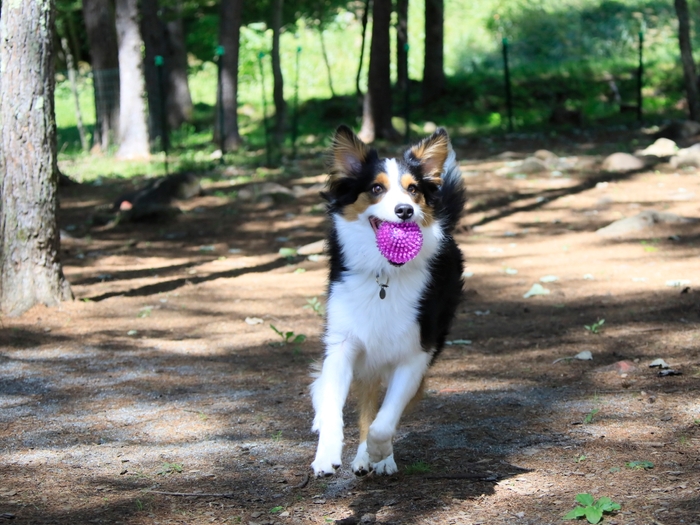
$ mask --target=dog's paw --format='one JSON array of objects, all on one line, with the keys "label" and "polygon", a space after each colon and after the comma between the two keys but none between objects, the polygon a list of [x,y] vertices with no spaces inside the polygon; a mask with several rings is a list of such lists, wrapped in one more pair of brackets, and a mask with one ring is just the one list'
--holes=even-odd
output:
[{"label": "dog's paw", "polygon": [[351,465],[353,471],[356,475],[361,477],[367,475],[372,469],[369,456],[367,452],[367,446],[366,442],[362,442],[359,446],[356,456]]},{"label": "dog's paw", "polygon": [[317,478],[328,477],[334,475],[337,469],[341,466],[341,462],[339,460],[336,462],[330,462],[322,460],[316,459],[311,465],[312,470]]},{"label": "dog's paw", "polygon": [[398,468],[394,460],[393,453],[383,460],[377,463],[373,463],[372,467],[374,471],[377,475],[392,475],[398,473]]},{"label": "dog's paw", "polygon": [[394,436],[389,432],[381,432],[373,431],[372,426],[370,429],[367,441],[367,451],[372,463],[379,463],[393,454],[392,437]]}]

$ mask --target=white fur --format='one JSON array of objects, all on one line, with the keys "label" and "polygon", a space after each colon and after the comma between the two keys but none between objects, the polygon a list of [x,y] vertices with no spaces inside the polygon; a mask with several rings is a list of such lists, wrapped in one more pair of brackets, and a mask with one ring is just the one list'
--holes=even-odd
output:
[{"label": "white fur", "polygon": [[[394,209],[397,204],[411,204],[414,208],[413,219],[420,225],[424,213],[400,186],[398,167],[395,160],[389,159],[384,163],[391,182],[389,189],[379,202],[369,207],[353,222],[337,214],[333,218],[347,270],[339,281],[331,283],[327,307],[326,355],[321,372],[311,388],[313,405],[316,413],[312,430],[319,431],[319,444],[312,468],[317,476],[331,475],[340,464],[343,441],[343,407],[353,378],[387,384],[387,392],[377,416],[370,426],[367,442],[361,444],[352,465],[354,472],[373,470],[379,474],[392,474],[398,471],[393,458],[392,440],[403,411],[418,389],[431,360],[431,354],[421,349],[419,324],[417,320],[419,301],[429,279],[430,263],[444,237],[438,221],[426,228],[422,227],[423,245],[417,257],[400,267],[391,266],[377,249],[375,233],[369,221],[371,216],[388,221],[397,221]],[[385,300],[379,297],[380,288],[376,281],[377,274],[381,283],[388,282]]]}]

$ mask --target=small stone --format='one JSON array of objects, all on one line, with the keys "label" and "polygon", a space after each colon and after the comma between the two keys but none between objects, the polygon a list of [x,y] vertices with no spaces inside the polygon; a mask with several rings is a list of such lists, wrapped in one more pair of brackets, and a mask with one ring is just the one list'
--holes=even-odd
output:
[{"label": "small stone", "polygon": [[603,162],[601,168],[604,171],[611,172],[622,173],[644,169],[646,165],[645,161],[628,153],[617,152],[619,153],[614,153],[606,158]]}]

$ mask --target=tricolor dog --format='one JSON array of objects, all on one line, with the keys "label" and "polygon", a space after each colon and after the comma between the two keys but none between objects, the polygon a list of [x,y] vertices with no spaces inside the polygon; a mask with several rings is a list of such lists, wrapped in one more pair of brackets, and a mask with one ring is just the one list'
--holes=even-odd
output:
[{"label": "tricolor dog", "polygon": [[311,387],[315,417],[312,428],[319,433],[318,447],[312,467],[316,476],[330,476],[340,466],[343,443],[343,408],[352,384],[358,396],[360,444],[351,466],[357,476],[372,472],[389,475],[397,472],[392,442],[402,414],[411,401],[420,397],[425,374],[443,346],[461,296],[463,265],[462,255],[451,234],[461,215],[466,198],[463,182],[447,132],[442,129],[406,150],[402,158],[381,158],[347,127],[341,125],[333,138],[330,176],[325,196],[330,223],[327,242],[330,259],[330,275],[325,336],[325,355],[321,369]]}]

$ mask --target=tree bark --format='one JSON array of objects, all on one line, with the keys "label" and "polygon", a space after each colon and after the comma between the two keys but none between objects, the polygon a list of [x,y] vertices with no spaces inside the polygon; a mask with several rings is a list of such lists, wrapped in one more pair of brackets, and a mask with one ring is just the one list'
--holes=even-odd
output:
[{"label": "tree bark", "polygon": [[194,108],[188,83],[188,69],[187,52],[185,44],[185,36],[181,12],[182,8],[181,1],[177,0],[173,8],[165,10],[166,54],[166,67],[168,82],[167,100],[168,120],[171,129],[178,129],[183,123],[192,121]]},{"label": "tree bark", "polygon": [[371,136],[367,113],[363,110],[363,125],[359,137],[366,142],[370,142],[376,138],[383,138],[391,140],[399,139],[399,135],[392,123],[392,97],[390,71],[390,37],[389,33],[392,7],[391,0],[373,0],[373,22],[368,83],[368,91],[369,101],[365,105],[369,110],[374,129],[374,137]]},{"label": "tree bark", "polygon": [[[240,146],[242,141],[239,133],[237,112],[239,42],[243,0],[221,0],[219,41],[224,50],[224,54],[220,57],[221,63],[221,71],[220,98],[223,109],[224,130],[223,145],[225,151],[234,150]],[[215,133],[215,138],[219,138]]]},{"label": "tree bark", "polygon": [[150,149],[144,97],[145,89],[145,84],[141,49],[143,44],[138,21],[139,12],[138,7],[138,0],[116,0],[115,5],[117,34],[119,46],[120,106],[119,129],[119,147],[116,157],[125,159],[150,158]]},{"label": "tree bark", "polygon": [[396,0],[397,21],[396,32],[396,49],[397,71],[397,86],[400,91],[404,91],[408,84],[408,0]]},{"label": "tree bark", "polygon": [[445,85],[443,43],[444,45],[444,0],[425,0],[425,51],[422,92],[423,103],[426,104],[437,100],[443,93]]},{"label": "tree bark", "polygon": [[694,121],[700,121],[700,100],[698,96],[698,89],[695,65],[693,60],[690,30],[690,19],[688,9],[688,5],[686,0],[675,0],[674,2],[679,24],[679,31],[678,35],[687,99],[690,119]]},{"label": "tree bark", "polygon": [[360,54],[358,68],[356,76],[356,95],[359,100],[362,94],[360,85],[361,75],[364,59],[364,54],[366,42],[366,36],[371,0],[365,0],[364,8],[361,22],[362,24],[362,34]]},{"label": "tree bark", "polygon": [[118,128],[119,112],[119,74],[118,49],[114,11],[109,0],[82,0],[83,14],[89,44],[94,87],[95,100],[96,120],[93,136],[93,147],[99,150],[106,150],[115,140]]},{"label": "tree bark", "polygon": [[[166,136],[163,126],[164,118],[163,111],[167,111],[166,106],[167,94],[165,93],[166,83],[164,79],[161,87],[158,69],[155,58],[159,56],[163,58],[163,68],[167,67],[165,60],[165,26],[159,15],[159,0],[141,0],[141,33],[144,45],[144,75],[148,105],[148,127],[150,139],[155,142],[158,137],[165,142]],[[161,147],[166,147],[161,141]],[[165,75],[163,71],[163,79]]]},{"label": "tree bark", "polygon": [[273,33],[271,59],[274,83],[273,88],[273,99],[275,107],[275,127],[274,132],[276,141],[279,145],[284,141],[284,137],[286,116],[286,105],[284,97],[284,84],[280,56],[280,35],[282,26],[283,6],[284,0],[273,0],[272,13],[272,27]]},{"label": "tree bark", "polygon": [[54,109],[54,85],[53,34],[55,18],[54,0],[35,0],[5,3],[0,20],[0,65],[2,72],[0,91],[0,118],[3,124],[0,130],[0,188],[3,194],[0,209],[0,310],[10,315],[19,315],[36,304],[42,303],[51,306],[72,298],[70,288],[63,275],[59,257],[59,233],[56,222],[58,170],[56,163],[56,135]]}]

